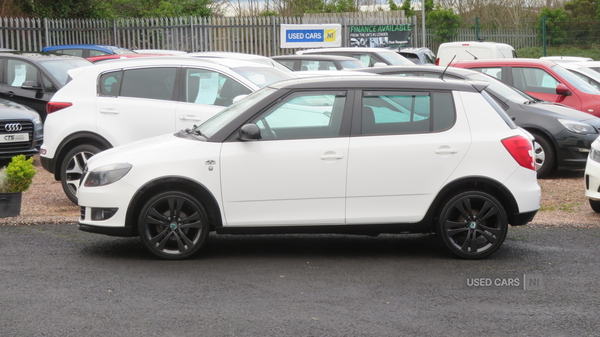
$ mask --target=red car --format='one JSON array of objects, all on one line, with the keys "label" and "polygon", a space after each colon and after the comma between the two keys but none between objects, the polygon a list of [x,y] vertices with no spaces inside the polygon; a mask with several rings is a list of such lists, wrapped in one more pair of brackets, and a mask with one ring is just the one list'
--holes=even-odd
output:
[{"label": "red car", "polygon": [[170,54],[110,54],[108,55],[103,55],[88,57],[87,60],[91,61],[89,62],[95,63],[107,60],[121,59],[130,58],[146,57],[169,56],[173,56]]},{"label": "red car", "polygon": [[563,104],[584,112],[600,117],[600,92],[560,65],[551,61],[536,59],[482,59],[470,61],[454,61],[451,66],[476,70],[496,78],[538,99]]}]

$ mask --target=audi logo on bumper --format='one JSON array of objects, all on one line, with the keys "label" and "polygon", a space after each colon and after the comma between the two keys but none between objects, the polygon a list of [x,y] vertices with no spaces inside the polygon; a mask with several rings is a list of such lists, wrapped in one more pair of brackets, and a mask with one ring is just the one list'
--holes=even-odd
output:
[{"label": "audi logo on bumper", "polygon": [[9,132],[17,132],[22,130],[23,128],[21,124],[19,123],[8,123],[6,124],[5,125],[5,130]]}]

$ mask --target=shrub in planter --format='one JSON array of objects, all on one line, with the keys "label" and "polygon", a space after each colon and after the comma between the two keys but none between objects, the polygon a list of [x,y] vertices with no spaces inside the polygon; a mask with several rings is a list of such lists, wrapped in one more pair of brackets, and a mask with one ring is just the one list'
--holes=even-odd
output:
[{"label": "shrub in planter", "polygon": [[13,157],[11,161],[4,169],[0,170],[0,218],[7,217],[11,217],[20,215],[21,201],[21,192],[26,191],[32,183],[33,178],[37,172],[33,164],[33,158],[28,159],[23,155],[19,155],[14,157]]}]

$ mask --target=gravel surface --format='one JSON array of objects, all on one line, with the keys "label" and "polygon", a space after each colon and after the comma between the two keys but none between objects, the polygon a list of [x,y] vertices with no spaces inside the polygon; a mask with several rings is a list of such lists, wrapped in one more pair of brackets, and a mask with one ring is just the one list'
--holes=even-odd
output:
[{"label": "gravel surface", "polygon": [[[600,227],[600,215],[592,211],[585,196],[584,177],[584,170],[574,170],[570,171],[561,171],[546,179],[542,179],[538,181],[542,189],[542,203],[541,208],[532,222],[527,226],[540,227],[554,226],[587,228],[592,227]],[[71,202],[63,193],[60,182],[54,180],[53,176],[42,168],[38,156],[34,156],[34,162],[37,172],[31,187],[23,193],[21,216],[10,218],[0,218],[0,225],[30,225],[68,223],[76,224],[79,217],[79,207]]]}]

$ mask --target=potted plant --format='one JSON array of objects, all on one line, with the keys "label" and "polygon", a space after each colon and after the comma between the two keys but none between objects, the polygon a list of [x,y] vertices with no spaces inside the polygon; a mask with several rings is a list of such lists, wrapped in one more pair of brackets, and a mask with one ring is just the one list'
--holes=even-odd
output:
[{"label": "potted plant", "polygon": [[28,189],[32,182],[33,178],[37,172],[33,164],[33,158],[28,159],[23,155],[19,155],[12,158],[11,162],[4,168],[0,170],[0,218],[19,216],[20,214],[22,192]]}]

